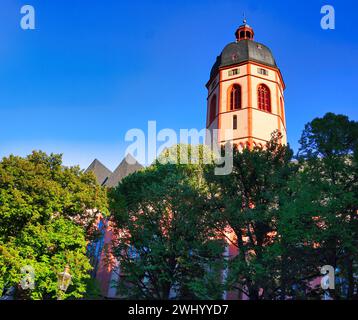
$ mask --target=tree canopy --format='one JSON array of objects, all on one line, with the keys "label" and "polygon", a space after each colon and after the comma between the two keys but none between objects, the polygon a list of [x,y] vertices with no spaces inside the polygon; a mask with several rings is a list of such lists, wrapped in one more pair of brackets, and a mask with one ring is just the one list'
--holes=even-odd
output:
[{"label": "tree canopy", "polygon": [[[280,145],[280,133],[274,133],[270,142],[263,148],[233,150],[233,172],[228,175],[215,175],[214,164],[175,164],[171,161],[156,163],[144,170],[127,177],[111,194],[111,210],[124,235],[118,240],[116,253],[122,266],[123,276],[128,282],[123,287],[128,297],[168,299],[173,288],[180,288],[177,298],[193,297],[214,298],[221,297],[224,290],[237,292],[237,298],[245,294],[249,299],[317,299],[325,293],[316,280],[320,279],[322,266],[330,265],[336,269],[336,290],[330,290],[331,297],[353,299],[357,291],[357,230],[357,189],[357,122],[351,121],[345,116],[328,113],[322,118],[317,118],[306,125],[300,141],[301,146],[296,158],[289,146]],[[224,257],[223,240],[236,249],[237,254]],[[179,147],[166,152],[169,159],[175,159]],[[214,251],[207,251],[213,244],[217,245]],[[215,272],[206,271],[221,269],[225,273]]]},{"label": "tree canopy", "polygon": [[[122,275],[125,280],[120,288],[122,295],[128,298],[158,299],[221,298],[220,288],[221,284],[219,275],[222,269],[222,262],[221,255],[223,251],[222,242],[215,239],[215,232],[207,222],[209,212],[206,194],[206,186],[203,178],[202,165],[198,164],[177,164],[171,163],[162,164],[157,162],[151,166],[124,179],[120,184],[111,194],[111,209],[119,227],[121,235],[116,243],[115,253],[119,260]],[[170,154],[176,156],[177,146],[168,151],[168,159]]]},{"label": "tree canopy", "polygon": [[298,153],[298,158],[301,169],[298,178],[299,185],[296,185],[297,193],[296,199],[298,207],[304,206],[308,208],[303,212],[315,222],[304,226],[301,233],[309,235],[311,242],[315,244],[316,250],[315,260],[322,265],[330,265],[335,268],[338,288],[329,292],[335,299],[344,298],[352,299],[357,289],[357,283],[358,237],[358,169],[357,165],[358,155],[358,122],[349,120],[346,116],[327,113],[324,117],[315,119],[306,125],[301,138],[301,147]]},{"label": "tree canopy", "polygon": [[[108,208],[117,227],[111,252],[117,258],[120,265],[119,291],[122,298],[153,299],[221,299],[225,291],[236,292],[237,299],[245,295],[250,299],[317,299],[328,293],[334,299],[356,299],[358,288],[358,176],[358,123],[342,115],[327,113],[324,117],[315,119],[306,125],[300,140],[301,147],[295,157],[289,146],[281,145],[280,134],[276,131],[264,148],[232,149],[233,169],[230,175],[215,175],[214,155],[204,146],[177,145],[165,151],[152,165],[124,178],[116,188],[109,190],[109,205],[107,201],[107,191],[98,186],[92,174],[83,172],[77,167],[64,167],[60,155],[34,152],[26,158],[11,156],[0,161],[0,292],[15,286],[20,297],[36,299],[82,298],[87,292],[90,266],[85,247],[93,234],[91,228],[98,212],[107,214]],[[324,292],[317,282],[325,265],[335,268],[336,289]],[[66,265],[71,267],[72,282],[66,294],[60,293],[57,283],[58,275]],[[35,285],[32,289],[22,290],[20,285],[24,275],[24,267],[33,269]]]},{"label": "tree canopy", "polygon": [[[107,204],[106,191],[97,185],[95,178],[91,173],[85,174],[77,167],[66,167],[62,165],[62,156],[53,154],[49,155],[42,152],[34,152],[25,158],[12,156],[3,159],[0,163],[0,292],[11,287],[18,288],[18,294],[33,299],[49,299],[58,297],[61,293],[58,289],[58,273],[64,270],[65,264],[71,267],[72,283],[66,294],[63,298],[69,297],[78,298],[83,296],[86,290],[85,282],[88,277],[88,272],[91,268],[86,254],[87,236],[98,211],[107,213]],[[19,284],[24,275],[21,269],[28,266],[34,271],[35,283],[33,290],[21,290]]]}]

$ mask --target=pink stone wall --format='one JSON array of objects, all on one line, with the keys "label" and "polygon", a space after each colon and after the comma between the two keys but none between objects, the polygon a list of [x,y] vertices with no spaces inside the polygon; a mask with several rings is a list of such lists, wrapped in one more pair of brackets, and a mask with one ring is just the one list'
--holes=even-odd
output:
[{"label": "pink stone wall", "polygon": [[100,215],[96,222],[96,227],[101,220],[105,226],[104,235],[104,239],[103,248],[100,254],[100,259],[95,277],[99,284],[102,296],[105,297],[110,297],[109,291],[114,291],[110,289],[112,285],[111,280],[113,277],[113,272],[116,265],[116,261],[111,253],[112,248],[113,230],[113,224]]}]

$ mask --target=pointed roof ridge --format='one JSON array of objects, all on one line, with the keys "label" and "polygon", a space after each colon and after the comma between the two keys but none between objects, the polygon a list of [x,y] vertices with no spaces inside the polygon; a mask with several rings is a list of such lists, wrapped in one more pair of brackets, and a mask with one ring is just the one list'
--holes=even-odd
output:
[{"label": "pointed roof ridge", "polygon": [[91,163],[87,169],[88,171],[88,168],[97,164],[97,163],[102,164],[101,161],[96,158],[91,162]]},{"label": "pointed roof ridge", "polygon": [[108,187],[116,187],[121,180],[132,173],[136,172],[143,168],[143,166],[137,161],[135,157],[128,153],[123,159],[121,162],[113,172],[106,182],[105,185]]},{"label": "pointed roof ridge", "polygon": [[92,172],[93,172],[99,184],[102,185],[107,181],[110,175],[112,175],[112,171],[107,168],[104,164],[96,158],[92,162],[89,166],[85,171],[86,173],[91,171]]},{"label": "pointed roof ridge", "polygon": [[129,164],[138,164],[136,163],[140,164],[136,158],[130,153],[127,153],[123,159],[121,163],[126,162]]}]

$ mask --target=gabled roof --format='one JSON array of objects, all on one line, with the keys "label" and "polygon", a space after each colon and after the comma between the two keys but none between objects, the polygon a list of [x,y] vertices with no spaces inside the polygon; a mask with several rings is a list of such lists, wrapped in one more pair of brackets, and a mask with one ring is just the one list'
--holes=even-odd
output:
[{"label": "gabled roof", "polygon": [[143,168],[143,166],[137,162],[135,158],[129,154],[122,160],[119,166],[115,169],[113,173],[100,162],[99,160],[95,159],[87,169],[85,172],[92,171],[95,175],[99,184],[103,186],[106,186],[110,188],[117,186],[121,180],[130,174],[135,172]]},{"label": "gabled roof", "polygon": [[100,160],[95,159],[86,170],[85,172],[89,172],[92,171],[96,177],[97,181],[100,185],[104,185],[105,183],[112,174],[112,172],[99,161]]},{"label": "gabled roof", "polygon": [[105,186],[110,187],[108,188],[116,187],[122,179],[129,175],[130,174],[135,172],[143,168],[143,166],[137,162],[135,158],[129,154],[127,154],[120,164],[114,171],[105,184]]}]

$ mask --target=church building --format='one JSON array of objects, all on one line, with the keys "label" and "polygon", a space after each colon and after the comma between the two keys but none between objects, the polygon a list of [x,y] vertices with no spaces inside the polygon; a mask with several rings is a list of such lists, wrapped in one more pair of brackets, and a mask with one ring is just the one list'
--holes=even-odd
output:
[{"label": "church building", "polygon": [[[273,132],[278,130],[282,135],[282,144],[287,144],[284,95],[285,86],[281,72],[277,65],[272,53],[268,47],[261,43],[254,41],[254,30],[245,21],[235,32],[235,41],[228,44],[217,58],[210,72],[210,78],[206,85],[208,91],[207,102],[207,109],[206,128],[211,132],[217,131],[217,138],[219,144],[229,143],[237,145],[239,149],[259,147],[264,147],[270,139]],[[116,290],[113,286],[113,282],[120,280],[120,267],[115,263],[111,266],[106,264],[103,249],[106,245],[110,246],[114,230],[110,221],[100,218],[98,224],[98,228],[102,233],[102,238],[97,242],[90,244],[89,249],[93,253],[91,261],[94,266],[93,277],[99,281],[101,287],[102,295],[107,298],[118,298]],[[135,162],[129,154],[113,173],[97,160],[93,162],[86,171],[93,171],[100,185],[110,188],[116,187],[121,180],[128,175],[143,168],[139,163],[129,164]],[[225,292],[223,299],[246,299],[247,297],[239,296],[237,292]],[[237,247],[227,245],[225,257],[234,257],[237,253]],[[231,133],[228,137],[227,132]]]}]

